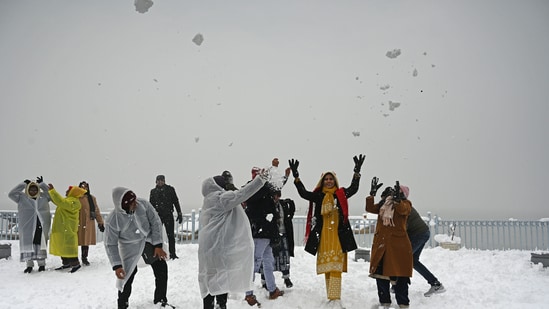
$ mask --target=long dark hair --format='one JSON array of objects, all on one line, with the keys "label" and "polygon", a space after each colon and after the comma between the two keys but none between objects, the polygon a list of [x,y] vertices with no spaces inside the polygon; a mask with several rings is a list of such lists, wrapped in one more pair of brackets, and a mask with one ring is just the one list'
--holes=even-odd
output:
[{"label": "long dark hair", "polygon": [[85,181],[81,181],[79,184],[79,187],[83,188],[84,183],[85,184],[87,188],[86,187],[87,192],[85,194],[87,197],[90,209],[90,217],[93,221],[94,220],[96,219],[95,206],[92,195],[91,196],[89,185],[90,184]]}]

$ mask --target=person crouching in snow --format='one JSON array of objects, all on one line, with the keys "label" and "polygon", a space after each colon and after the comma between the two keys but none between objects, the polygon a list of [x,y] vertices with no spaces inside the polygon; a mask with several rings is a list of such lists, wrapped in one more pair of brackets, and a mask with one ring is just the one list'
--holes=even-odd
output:
[{"label": "person crouching in snow", "polygon": [[79,200],[87,191],[77,186],[70,186],[66,192],[66,197],[63,197],[57,192],[52,184],[48,184],[49,190],[49,194],[53,203],[57,206],[53,220],[50,245],[50,254],[60,256],[62,260],[62,265],[55,270],[61,270],[71,268],[70,272],[74,274],[81,266],[78,257],[78,235],[79,213],[81,208],[81,204]]},{"label": "person crouching in snow", "polygon": [[155,278],[154,304],[159,304],[163,307],[170,306],[166,299],[168,277],[167,254],[162,248],[162,224],[157,212],[148,200],[137,197],[133,191],[122,187],[113,188],[112,196],[115,208],[109,215],[105,223],[105,235],[104,244],[109,260],[117,278],[116,283],[118,291],[118,309],[128,308],[134,278],[137,272],[137,264],[142,256],[146,264],[150,264],[153,270]]},{"label": "person crouching in snow", "polygon": [[20,254],[20,262],[26,262],[26,267],[23,273],[31,273],[34,265],[33,260],[37,260],[38,268],[38,272],[45,271],[46,260],[47,256],[47,243],[50,232],[51,222],[51,216],[49,202],[51,199],[48,192],[48,188],[47,184],[43,183],[43,179],[40,175],[35,183],[28,180],[23,181],[8,193],[8,197],[18,204],[18,219]]},{"label": "person crouching in snow", "polygon": [[[221,175],[205,179],[202,184],[202,194],[204,198],[200,220],[198,256],[199,266],[198,281],[204,309],[214,309],[214,296],[221,295],[226,299],[228,292],[235,293],[251,290],[253,286],[254,264],[254,243],[252,238],[251,229],[248,218],[241,204],[262,188],[268,179],[268,173],[264,170],[256,178],[238,190],[227,189],[226,178]],[[220,308],[226,308],[226,303],[219,303]],[[253,298],[254,302],[249,304],[260,304]]]}]

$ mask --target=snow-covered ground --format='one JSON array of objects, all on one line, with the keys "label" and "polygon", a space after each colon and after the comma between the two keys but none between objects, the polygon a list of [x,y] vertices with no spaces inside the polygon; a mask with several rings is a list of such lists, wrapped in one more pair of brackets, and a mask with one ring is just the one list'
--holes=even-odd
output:
[{"label": "snow-covered ground", "polygon": [[[421,259],[446,287],[447,292],[427,298],[422,295],[430,287],[415,271],[410,288],[411,308],[549,308],[549,270],[540,264],[531,264],[529,251],[484,251],[464,249],[452,251],[438,247],[425,249]],[[46,272],[38,273],[37,268],[30,274],[23,274],[24,264],[18,261],[18,241],[0,241],[12,244],[12,259],[0,259],[0,308],[116,308],[115,276],[110,266],[102,244],[90,247],[90,265],[73,274],[52,269],[61,265],[58,257],[48,256]],[[291,277],[295,286],[290,289],[284,288],[280,273],[276,273],[277,283],[286,293],[283,297],[268,301],[266,291],[260,289],[256,279],[256,293],[263,308],[298,308],[302,309],[326,307],[324,278],[315,273],[315,257],[304,252],[302,247],[297,247],[291,266]],[[197,245],[176,245],[180,259],[168,261],[169,273],[168,300],[179,308],[202,308],[202,301],[199,294],[197,279]],[[343,275],[342,290],[342,303],[348,309],[363,308],[370,309],[377,308],[377,301],[375,280],[368,277],[368,263],[362,260],[354,261],[354,253],[349,253],[349,272]],[[151,267],[140,267],[135,279],[129,308],[154,308],[152,301],[154,278]],[[244,293],[229,296],[228,308],[251,308],[243,301]]]}]

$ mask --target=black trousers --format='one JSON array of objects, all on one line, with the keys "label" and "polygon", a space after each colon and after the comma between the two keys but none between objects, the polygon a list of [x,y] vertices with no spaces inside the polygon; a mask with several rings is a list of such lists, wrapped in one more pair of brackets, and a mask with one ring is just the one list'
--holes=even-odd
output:
[{"label": "black trousers", "polygon": [[175,242],[174,225],[174,221],[173,214],[168,215],[164,215],[160,216],[160,218],[165,228],[168,239],[170,257],[176,255]]},{"label": "black trousers", "polygon": [[[151,264],[155,278],[155,287],[154,298],[153,303],[163,302],[161,301],[167,302],[166,294],[167,294],[168,271],[167,264],[165,260],[158,260]],[[118,308],[127,308],[132,289],[132,285],[135,275],[137,272],[137,266],[124,286],[123,291],[118,291]]]},{"label": "black trousers", "polygon": [[[209,294],[203,299],[203,308],[206,309],[214,309],[214,296],[213,296]],[[228,296],[228,292],[224,294],[216,295],[215,298],[216,299],[218,304],[222,305],[226,305]]]}]

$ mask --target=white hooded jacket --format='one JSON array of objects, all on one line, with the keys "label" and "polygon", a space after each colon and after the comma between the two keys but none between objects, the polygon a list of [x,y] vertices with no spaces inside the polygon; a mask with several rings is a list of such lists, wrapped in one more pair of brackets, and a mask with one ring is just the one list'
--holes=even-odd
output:
[{"label": "white hooded jacket", "polygon": [[202,192],[204,199],[202,210],[200,215],[199,246],[198,250],[199,270],[198,279],[202,298],[208,295],[217,295],[227,293],[239,293],[253,289],[254,254],[254,246],[249,221],[241,204],[262,188],[266,180],[260,177],[256,178],[238,191],[226,191],[222,188],[211,177],[202,182]]},{"label": "white hooded jacket", "polygon": [[161,229],[162,225],[157,213],[149,201],[141,198],[137,198],[137,207],[134,213],[128,214],[122,207],[122,197],[130,190],[122,187],[113,188],[113,201],[115,208],[109,215],[105,223],[105,237],[104,241],[105,247],[111,266],[121,265],[126,273],[125,279],[117,279],[116,286],[121,292],[127,280],[133,272],[137,264],[145,246],[145,242],[149,242],[155,245],[161,244],[163,241]]},{"label": "white hooded jacket", "polygon": [[[10,191],[8,197],[18,204],[18,212],[19,222],[18,224],[19,232],[20,252],[21,262],[31,259],[34,251],[33,246],[33,241],[37,223],[37,218],[39,219],[42,226],[41,249],[47,251],[47,241],[49,238],[51,226],[51,216],[49,203],[51,200],[48,190],[48,185],[43,182],[39,184],[32,182],[28,184],[22,182]],[[40,188],[36,199],[31,198],[27,193],[29,185],[35,185]]]}]

